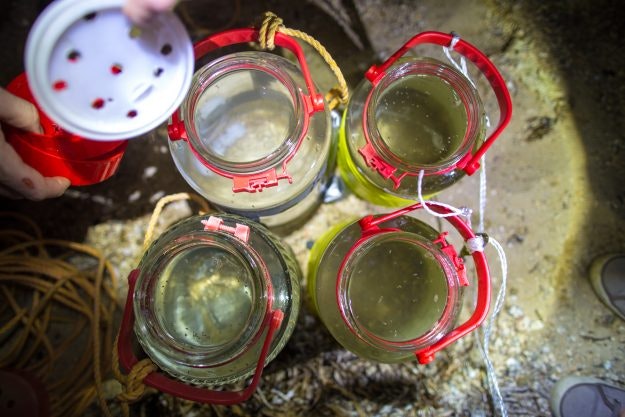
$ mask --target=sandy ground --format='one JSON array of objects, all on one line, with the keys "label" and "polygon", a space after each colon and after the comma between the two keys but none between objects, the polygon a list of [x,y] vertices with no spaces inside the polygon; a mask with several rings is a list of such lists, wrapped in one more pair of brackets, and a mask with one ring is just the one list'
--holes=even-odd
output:
[{"label": "sandy ground", "polygon": [[[491,356],[509,416],[549,416],[549,390],[558,379],[566,374],[592,375],[625,385],[625,325],[595,297],[586,277],[591,260],[602,253],[625,251],[625,177],[623,123],[625,89],[624,57],[617,48],[623,34],[622,25],[615,21],[617,6],[607,2],[573,1],[558,5],[527,1],[434,1],[368,0],[351,2],[322,2],[327,7],[340,7],[352,21],[339,25],[311,2],[288,6],[286,2],[244,3],[234,25],[246,24],[266,9],[274,10],[289,26],[307,31],[327,46],[353,86],[372,61],[384,59],[412,35],[426,29],[455,32],[487,53],[506,78],[515,105],[512,123],[487,155],[487,179],[486,232],[501,242],[507,253],[509,270],[506,303],[494,326],[491,342]],[[364,361],[341,349],[307,308],[303,309],[294,335],[283,352],[268,366],[262,387],[248,403],[232,408],[191,405],[161,395],[148,398],[136,407],[160,415],[374,416],[498,416],[487,388],[483,360],[472,336],[444,350],[431,365],[380,365]],[[31,214],[47,235],[88,242],[106,252],[123,276],[136,264],[149,212],[160,195],[189,190],[171,162],[161,130],[132,142],[118,175],[98,186],[71,189],[62,199],[39,203],[1,201],[2,206]],[[344,217],[382,211],[350,196],[342,201],[324,206],[300,229],[285,237],[305,270],[310,244],[330,225]],[[0,23],[4,52],[9,58],[1,76],[4,84],[21,71],[22,42],[41,4],[12,1]],[[474,175],[442,193],[438,199],[459,206],[478,208],[479,177]],[[192,34],[200,37],[203,29],[227,24],[232,11],[224,7],[207,23],[186,18]],[[494,250],[487,248],[495,290],[501,286],[501,273]],[[331,81],[320,61],[313,61],[313,75],[323,87]],[[496,104],[484,89],[485,106],[494,113]],[[173,217],[187,213],[185,206],[177,205],[170,211]]]}]

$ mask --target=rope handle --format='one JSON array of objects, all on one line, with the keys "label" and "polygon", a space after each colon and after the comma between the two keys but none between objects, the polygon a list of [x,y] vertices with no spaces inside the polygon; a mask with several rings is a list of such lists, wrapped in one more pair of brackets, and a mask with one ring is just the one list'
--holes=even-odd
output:
[{"label": "rope handle", "polygon": [[263,21],[259,30],[259,44],[262,49],[274,50],[275,44],[275,37],[277,32],[296,38],[301,39],[315,49],[325,61],[337,79],[338,85],[331,89],[327,92],[325,98],[331,110],[336,108],[339,104],[346,105],[349,99],[349,92],[346,81],[338,65],[323,45],[313,37],[301,31],[285,27],[282,19],[272,12],[269,11],[264,14]]},{"label": "rope handle", "polygon": [[191,193],[176,193],[178,194],[173,194],[160,198],[156,205],[149,221],[144,239],[142,254],[146,251],[153,240],[156,226],[159,218],[163,210],[166,205],[175,201],[186,200],[193,200],[201,207],[200,214],[211,211],[207,201],[198,195]]}]

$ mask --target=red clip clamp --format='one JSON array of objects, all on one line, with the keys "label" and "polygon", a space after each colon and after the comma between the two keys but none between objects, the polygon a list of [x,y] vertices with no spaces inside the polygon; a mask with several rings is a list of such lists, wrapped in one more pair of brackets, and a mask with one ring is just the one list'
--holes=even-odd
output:
[{"label": "red clip clamp", "polygon": [[201,222],[204,226],[204,230],[211,231],[221,231],[232,234],[237,238],[246,243],[247,243],[250,235],[250,230],[248,226],[236,223],[234,227],[227,226],[223,224],[223,219],[214,216],[210,216],[207,220],[202,220]]}]

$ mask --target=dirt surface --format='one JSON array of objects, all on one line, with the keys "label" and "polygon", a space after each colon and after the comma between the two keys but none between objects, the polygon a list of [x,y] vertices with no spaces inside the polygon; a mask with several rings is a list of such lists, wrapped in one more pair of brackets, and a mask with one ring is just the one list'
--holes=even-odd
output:
[{"label": "dirt surface", "polygon": [[[416,32],[426,30],[455,31],[488,54],[507,81],[515,103],[512,123],[488,154],[486,163],[488,184],[485,230],[506,248],[509,269],[506,302],[492,333],[490,353],[510,416],[550,416],[549,393],[557,379],[568,374],[595,376],[625,385],[625,325],[597,299],[586,277],[592,259],[606,252],[625,252],[625,165],[622,160],[625,153],[625,59],[618,49],[625,30],[618,20],[618,2],[598,1],[541,2],[533,0],[436,1],[380,0],[304,2],[243,2],[238,12],[233,3],[194,0],[182,16],[195,39],[218,27],[247,25],[265,10],[273,10],[291,27],[306,31],[327,46],[353,86],[372,62],[385,58]],[[364,361],[341,349],[305,305],[295,331],[284,351],[267,368],[263,383],[253,399],[238,407],[199,406],[163,396],[149,396],[135,408],[157,415],[218,416],[240,415],[293,416],[498,416],[487,387],[483,360],[472,336],[444,350],[431,365],[382,365]],[[88,242],[106,252],[123,276],[136,265],[149,213],[160,196],[190,189],[176,170],[167,149],[164,129],[131,141],[118,175],[99,185],[70,189],[63,198],[42,202],[0,200],[1,207],[26,213],[39,223],[47,236]],[[5,84],[22,70],[21,57],[26,31],[45,2],[11,0],[0,18],[2,50],[6,58],[0,81]],[[284,238],[294,249],[304,270],[311,244],[331,225],[345,217],[383,211],[349,196],[340,202],[323,206],[307,224]],[[478,209],[479,177],[474,175],[441,194],[439,200]],[[501,273],[494,250],[487,248],[495,290],[501,286]],[[313,63],[313,75],[325,89],[330,81],[327,71],[318,60]],[[496,106],[486,87],[481,87],[486,106],[496,124]],[[186,206],[174,206],[172,217],[189,214]],[[465,296],[467,311],[472,297],[470,290]]]}]

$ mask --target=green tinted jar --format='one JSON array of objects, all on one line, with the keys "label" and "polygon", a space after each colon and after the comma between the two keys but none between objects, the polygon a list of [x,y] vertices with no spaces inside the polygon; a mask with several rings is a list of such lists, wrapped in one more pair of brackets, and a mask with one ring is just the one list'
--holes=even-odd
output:
[{"label": "green tinted jar", "polygon": [[317,241],[312,249],[309,264],[308,288],[312,302],[320,318],[337,341],[347,349],[366,359],[388,363],[415,360],[415,351],[426,348],[441,339],[453,325],[460,304],[459,279],[453,261],[435,241],[441,237],[435,229],[412,217],[400,216],[381,223],[375,233],[364,232],[362,221],[352,221],[338,225]]},{"label": "green tinted jar", "polygon": [[409,204],[418,198],[418,174],[423,171],[422,193],[426,196],[435,194],[457,182],[464,176],[463,166],[485,139],[485,115],[479,95],[466,77],[455,69],[437,60],[426,58],[406,58],[398,61],[373,82],[365,78],[356,88],[345,111],[339,141],[338,165],[342,177],[353,192],[360,197],[376,204],[395,207]]},{"label": "green tinted jar", "polygon": [[[193,216],[174,225],[153,242],[141,261],[133,299],[136,337],[146,353],[158,367],[178,380],[199,385],[220,385],[250,376],[261,359],[266,363],[270,362],[284,346],[292,333],[300,306],[299,284],[301,273],[292,251],[263,226],[239,216],[225,214],[217,216]],[[271,314],[277,311],[284,315],[279,327],[275,330],[266,358],[261,358],[261,349],[266,338]]]}]

